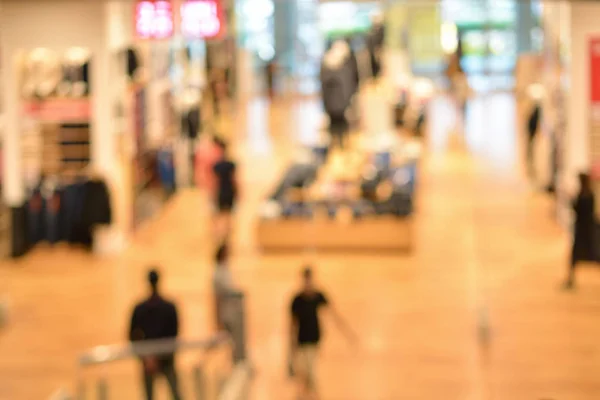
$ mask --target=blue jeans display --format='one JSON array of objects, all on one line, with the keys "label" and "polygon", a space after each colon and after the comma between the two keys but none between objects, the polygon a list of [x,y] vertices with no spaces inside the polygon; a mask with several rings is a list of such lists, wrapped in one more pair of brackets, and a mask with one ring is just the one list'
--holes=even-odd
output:
[{"label": "blue jeans display", "polygon": [[296,217],[305,218],[312,218],[313,212],[311,205],[307,203],[295,202],[283,202],[282,205],[282,216],[286,218],[292,218]]},{"label": "blue jeans display", "polygon": [[158,166],[158,173],[161,183],[167,194],[174,192],[176,183],[176,176],[175,171],[173,151],[168,149],[163,149],[158,152],[157,156]]}]

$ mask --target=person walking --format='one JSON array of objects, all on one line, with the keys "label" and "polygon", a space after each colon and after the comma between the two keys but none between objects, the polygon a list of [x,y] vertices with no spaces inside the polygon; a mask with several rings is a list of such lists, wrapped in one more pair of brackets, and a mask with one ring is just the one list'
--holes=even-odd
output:
[{"label": "person walking", "polygon": [[[129,340],[133,343],[143,342],[147,340],[174,339],[178,336],[178,315],[176,307],[173,303],[166,300],[159,294],[158,287],[160,276],[157,270],[153,269],[148,272],[148,281],[150,288],[150,296],[135,307],[131,318],[129,333]],[[157,356],[145,356],[141,358],[143,369],[143,380],[147,400],[154,400],[154,381],[158,375],[162,375],[168,382],[173,400],[181,400],[175,364],[175,358],[174,354]]]},{"label": "person walking", "polygon": [[575,212],[574,237],[568,274],[564,287],[567,289],[573,288],[575,283],[575,272],[576,266],[581,262],[592,261],[596,260],[595,237],[596,224],[595,217],[595,200],[591,184],[591,180],[589,174],[580,174],[579,178],[580,184],[580,190],[578,195],[573,204],[574,214]]},{"label": "person walking", "polygon": [[528,133],[527,142],[527,150],[526,159],[528,171],[528,174],[531,179],[535,179],[536,175],[535,170],[535,147],[537,135],[540,127],[541,115],[541,106],[539,103],[535,103],[529,117],[528,122],[527,129]]},{"label": "person walking", "polygon": [[291,306],[291,319],[290,336],[291,342],[290,373],[299,380],[299,394],[301,398],[317,398],[315,370],[318,350],[321,339],[321,327],[319,315],[320,310],[326,310],[341,331],[354,343],[356,337],[331,303],[327,296],[315,287],[313,279],[313,273],[311,267],[307,267],[302,271],[303,281],[301,290],[293,299]]},{"label": "person walking", "polygon": [[226,243],[222,243],[218,248],[215,255],[215,263],[213,275],[213,288],[215,299],[215,311],[217,330],[231,331],[231,314],[228,302],[228,297],[237,290],[233,285],[233,280],[229,266],[229,249]]},{"label": "person walking", "polygon": [[238,187],[236,175],[236,164],[229,159],[226,142],[217,138],[216,143],[221,150],[221,158],[213,165],[213,171],[217,182],[217,186],[215,202],[215,206],[217,213],[215,224],[216,233],[218,238],[222,243],[229,236],[231,229],[231,214],[236,203],[238,195]]},{"label": "person walking", "polygon": [[275,77],[277,69],[276,59],[273,59],[265,64],[265,78],[267,93],[269,100],[273,101],[275,96]]}]

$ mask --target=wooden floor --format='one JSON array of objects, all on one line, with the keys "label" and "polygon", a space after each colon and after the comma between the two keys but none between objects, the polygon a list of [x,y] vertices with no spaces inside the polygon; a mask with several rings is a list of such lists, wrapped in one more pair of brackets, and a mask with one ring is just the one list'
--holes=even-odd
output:
[{"label": "wooden floor", "polygon": [[[318,106],[309,101],[277,106],[270,113],[265,104],[257,101],[240,111],[231,125],[232,136],[237,136],[244,183],[243,200],[236,220],[235,278],[248,294],[247,305],[251,354],[258,368],[252,399],[278,400],[295,398],[286,374],[287,312],[302,264],[314,263],[318,280],[360,336],[360,346],[352,348],[327,324],[320,366],[320,387],[323,400],[472,399],[575,400],[600,399],[600,272],[593,269],[581,270],[577,292],[565,293],[558,290],[568,252],[568,238],[554,221],[552,201],[537,192],[523,179],[512,97],[505,94],[478,100],[472,106],[463,140],[449,134],[454,126],[451,106],[442,98],[433,105],[430,138],[421,168],[416,229],[416,251],[411,255],[304,254],[264,256],[255,249],[252,230],[259,202],[273,183],[298,142],[310,141],[319,122]],[[87,347],[123,341],[132,302],[144,295],[144,272],[149,265],[160,265],[165,275],[164,289],[181,307],[184,337],[194,337],[211,334],[209,297],[212,241],[208,226],[208,206],[200,193],[190,190],[180,194],[159,218],[148,223],[127,253],[115,259],[98,259],[69,249],[39,249],[21,261],[0,264],[0,296],[10,300],[10,324],[0,332],[0,400],[34,400],[46,398],[55,388],[75,382],[75,358]],[[491,335],[487,347],[479,341],[481,322],[488,319]]]}]

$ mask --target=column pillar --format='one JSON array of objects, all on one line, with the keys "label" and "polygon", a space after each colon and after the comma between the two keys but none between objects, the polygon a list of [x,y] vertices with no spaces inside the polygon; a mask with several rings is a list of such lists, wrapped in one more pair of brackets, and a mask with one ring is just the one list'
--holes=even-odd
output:
[{"label": "column pillar", "polygon": [[532,5],[532,0],[519,0],[517,3],[517,49],[519,54],[531,52],[533,48],[532,39],[532,31],[536,26],[536,22],[533,14]]},{"label": "column pillar", "polygon": [[92,117],[90,122],[91,162],[108,181],[115,170],[116,154],[110,93],[110,52],[108,48],[107,9],[105,1],[81,2],[59,0],[51,2],[40,0],[25,1],[17,0],[3,0],[0,17],[1,35],[0,51],[3,62],[2,78],[4,90],[2,94],[5,108],[5,117],[3,170],[5,175],[3,191],[4,200],[13,210],[13,255],[19,255],[25,252],[18,240],[19,232],[24,233],[26,223],[14,213],[21,212],[25,198],[21,138],[22,134],[21,117],[21,102],[18,85],[18,71],[15,71],[15,61],[20,52],[27,52],[37,48],[45,48],[63,55],[69,48],[80,47],[88,49],[92,55],[90,61]]},{"label": "column pillar", "polygon": [[295,54],[295,45],[297,29],[297,7],[296,0],[290,0],[286,1],[274,1],[274,25],[275,47],[275,55],[279,63],[288,73],[292,73],[294,68]]}]

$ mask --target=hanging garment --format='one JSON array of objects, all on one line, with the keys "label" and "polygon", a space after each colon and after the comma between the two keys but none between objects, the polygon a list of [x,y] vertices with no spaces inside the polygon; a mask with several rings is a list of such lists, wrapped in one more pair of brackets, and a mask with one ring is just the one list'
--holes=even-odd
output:
[{"label": "hanging garment", "polygon": [[60,219],[61,207],[61,189],[57,187],[51,189],[44,195],[45,201],[44,220],[45,218],[45,238],[49,243],[54,244],[61,240],[61,223]]},{"label": "hanging garment", "polygon": [[328,71],[328,76],[323,77],[322,86],[323,105],[326,113],[331,117],[338,118],[344,114],[349,104],[349,98],[346,92],[349,89],[344,87],[345,84],[342,77]]},{"label": "hanging garment", "polygon": [[61,240],[65,240],[73,244],[80,243],[82,227],[82,214],[84,194],[84,182],[78,182],[67,186],[64,190],[62,196],[60,216],[61,235]]},{"label": "hanging garment", "polygon": [[187,138],[195,139],[202,128],[201,126],[200,109],[197,107],[195,107],[183,113],[182,118],[181,124],[182,128],[182,132]]},{"label": "hanging garment", "polygon": [[273,193],[270,198],[275,201],[281,202],[285,196],[287,191],[292,188],[302,188],[308,186],[316,178],[317,170],[317,166],[310,164],[294,164],[288,168],[282,180]]},{"label": "hanging garment", "polygon": [[105,183],[100,180],[92,180],[84,184],[84,194],[82,212],[82,222],[87,226],[94,226],[104,224],[110,224],[112,221],[112,211],[108,189]]},{"label": "hanging garment", "polygon": [[27,202],[27,208],[28,244],[32,246],[45,239],[45,222],[44,218],[46,205],[40,189],[38,186],[37,188],[33,190]]},{"label": "hanging garment", "polygon": [[126,50],[127,75],[128,75],[130,79],[133,79],[140,65],[139,59],[137,54],[135,50],[130,48]]},{"label": "hanging garment", "polygon": [[173,151],[170,149],[162,149],[157,152],[158,168],[158,173],[161,183],[162,187],[166,190],[167,193],[171,193],[175,191],[176,185],[176,181],[174,161]]}]

